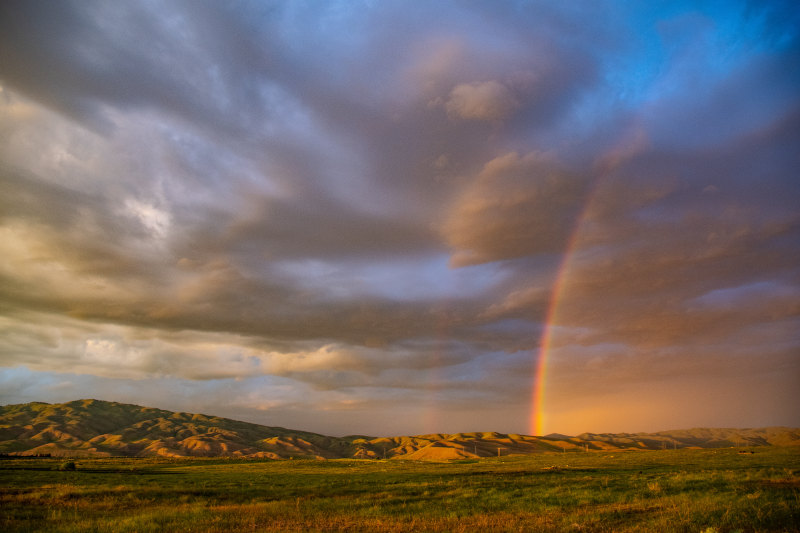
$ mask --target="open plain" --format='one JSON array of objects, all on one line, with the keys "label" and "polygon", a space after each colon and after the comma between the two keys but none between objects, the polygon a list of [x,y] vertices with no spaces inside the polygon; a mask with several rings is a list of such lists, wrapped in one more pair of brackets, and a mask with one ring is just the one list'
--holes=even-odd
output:
[{"label": "open plain", "polygon": [[0,461],[0,528],[4,531],[82,532],[87,531],[141,532],[156,531],[647,531],[701,532],[800,531],[800,454],[795,446],[746,448],[568,452],[436,462],[374,459],[294,460],[181,458],[7,458]]}]

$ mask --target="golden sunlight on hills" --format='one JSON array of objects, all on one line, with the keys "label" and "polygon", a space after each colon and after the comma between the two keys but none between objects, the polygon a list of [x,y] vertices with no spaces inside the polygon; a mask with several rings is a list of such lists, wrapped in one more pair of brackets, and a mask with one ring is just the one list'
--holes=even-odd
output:
[{"label": "golden sunlight on hills", "polygon": [[198,414],[180,413],[126,404],[93,400],[80,400],[62,404],[30,403],[0,407],[0,455],[95,456],[225,457],[282,459],[299,458],[331,459],[336,458],[390,459],[443,461],[550,452],[651,450],[686,448],[781,445],[800,445],[800,430],[787,428],[735,429],[698,429],[644,434],[584,434],[574,437],[562,435],[535,436],[487,432],[388,437],[332,437],[314,433],[260,425]]}]

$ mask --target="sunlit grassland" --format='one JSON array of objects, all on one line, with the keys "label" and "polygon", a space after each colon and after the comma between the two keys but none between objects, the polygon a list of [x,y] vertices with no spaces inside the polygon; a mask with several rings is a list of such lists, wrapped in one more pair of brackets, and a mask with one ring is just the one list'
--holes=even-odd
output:
[{"label": "sunlit grassland", "polygon": [[664,531],[800,531],[800,450],[789,448],[756,448],[754,454],[738,454],[736,449],[617,452],[559,453],[444,463],[361,460],[298,460],[288,461],[125,459],[78,459],[76,471],[61,471],[59,459],[5,459],[0,462],[0,531],[103,531],[126,532],[169,531],[326,531],[344,529],[352,531]]}]

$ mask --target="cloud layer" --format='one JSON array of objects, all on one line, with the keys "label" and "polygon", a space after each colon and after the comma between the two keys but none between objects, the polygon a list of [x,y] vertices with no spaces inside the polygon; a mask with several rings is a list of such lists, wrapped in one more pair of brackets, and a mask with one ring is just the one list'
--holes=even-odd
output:
[{"label": "cloud layer", "polygon": [[555,308],[545,411],[548,432],[657,430],[680,426],[800,424],[794,407],[800,400],[800,179],[800,54],[797,11],[787,2],[635,7],[618,1],[565,8],[548,3],[482,2],[411,7],[402,2],[359,3],[132,3],[11,1],[0,6],[0,351],[2,403],[94,397],[247,418],[258,422],[340,434],[491,430],[527,432],[535,367],[549,309]]}]

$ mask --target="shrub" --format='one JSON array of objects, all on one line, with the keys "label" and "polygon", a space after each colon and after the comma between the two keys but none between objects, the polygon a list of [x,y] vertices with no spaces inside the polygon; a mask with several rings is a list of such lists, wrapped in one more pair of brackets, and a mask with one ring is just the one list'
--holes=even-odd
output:
[{"label": "shrub", "polygon": [[76,465],[74,461],[65,461],[59,465],[59,470],[62,471],[75,471],[76,469]]}]

